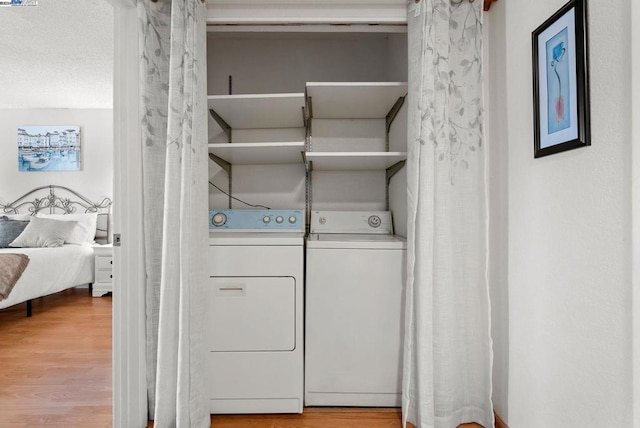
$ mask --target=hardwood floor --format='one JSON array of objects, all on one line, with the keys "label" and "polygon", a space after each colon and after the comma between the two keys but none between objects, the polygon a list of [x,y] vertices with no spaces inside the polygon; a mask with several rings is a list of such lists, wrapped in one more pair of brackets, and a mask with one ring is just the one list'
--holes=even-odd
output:
[{"label": "hardwood floor", "polygon": [[33,301],[33,317],[25,318],[25,303],[0,311],[0,427],[85,427],[106,428],[112,426],[111,345],[111,297],[91,298],[86,288],[69,290]]},{"label": "hardwood floor", "polygon": [[[401,427],[401,417],[398,409],[372,409],[350,408],[305,408],[303,414],[248,415],[211,415],[211,424],[212,428],[397,428]],[[154,424],[150,421],[147,428],[152,428]]]},{"label": "hardwood floor", "polygon": [[[12,427],[108,428],[112,426],[111,345],[112,301],[111,297],[91,298],[86,289],[71,289],[33,302],[33,317],[26,318],[24,304],[0,311],[0,427]],[[401,428],[401,417],[399,409],[317,408],[307,408],[302,415],[248,415],[244,416],[214,415],[211,419],[213,428]],[[470,424],[464,428],[474,428],[480,425]],[[147,427],[154,427],[150,421]]]},{"label": "hardwood floor", "polygon": [[[400,409],[329,408],[305,408],[304,414],[288,415],[212,415],[210,425],[214,428],[402,428]],[[482,428],[481,425],[472,423],[460,425],[459,428]],[[147,428],[153,428],[153,422],[149,421]],[[408,424],[407,428],[415,428],[412,424]]]}]

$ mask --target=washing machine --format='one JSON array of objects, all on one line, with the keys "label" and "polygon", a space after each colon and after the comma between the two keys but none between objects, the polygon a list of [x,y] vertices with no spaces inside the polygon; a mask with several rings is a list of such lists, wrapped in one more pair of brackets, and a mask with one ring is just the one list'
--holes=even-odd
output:
[{"label": "washing machine", "polygon": [[381,406],[395,407],[401,405],[403,310],[406,257],[406,239],[393,235],[391,212],[355,212],[313,211],[311,215],[310,232],[306,247],[305,402],[308,406]]},{"label": "washing machine", "polygon": [[209,370],[208,389],[211,413],[301,413],[303,408],[303,346],[304,242],[305,224],[303,210],[215,210],[210,212],[210,238],[208,260],[210,280],[208,290],[208,366]]}]

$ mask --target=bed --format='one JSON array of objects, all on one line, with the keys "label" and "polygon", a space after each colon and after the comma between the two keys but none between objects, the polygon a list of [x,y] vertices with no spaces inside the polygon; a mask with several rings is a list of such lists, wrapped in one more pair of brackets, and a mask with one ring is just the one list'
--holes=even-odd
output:
[{"label": "bed", "polygon": [[[13,284],[0,283],[0,309],[27,302],[27,316],[31,316],[31,299],[42,297],[80,285],[94,283],[94,245],[107,243],[109,234],[109,211],[112,201],[107,197],[96,203],[72,189],[54,184],[33,189],[11,203],[5,204],[0,203],[0,248],[0,278],[4,272],[4,267],[9,266],[7,274]],[[13,263],[20,264],[15,271],[10,271]],[[8,286],[6,291],[2,286]]]}]

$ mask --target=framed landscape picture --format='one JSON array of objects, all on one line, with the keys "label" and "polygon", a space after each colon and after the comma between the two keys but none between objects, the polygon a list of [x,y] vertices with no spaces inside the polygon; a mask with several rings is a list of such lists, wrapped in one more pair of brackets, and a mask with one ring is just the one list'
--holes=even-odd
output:
[{"label": "framed landscape picture", "polygon": [[22,126],[17,129],[18,153],[18,171],[81,171],[81,142],[79,126]]},{"label": "framed landscape picture", "polygon": [[590,145],[589,102],[586,0],[571,0],[532,33],[533,57],[534,121],[534,154],[535,158]]}]

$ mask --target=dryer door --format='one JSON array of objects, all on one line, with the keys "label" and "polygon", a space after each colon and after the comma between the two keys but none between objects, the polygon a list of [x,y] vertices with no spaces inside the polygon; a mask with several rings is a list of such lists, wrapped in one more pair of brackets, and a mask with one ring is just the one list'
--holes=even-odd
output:
[{"label": "dryer door", "polygon": [[210,301],[209,326],[210,350],[215,352],[280,351],[292,351],[295,347],[295,279],[291,277],[211,277],[209,291]]}]

